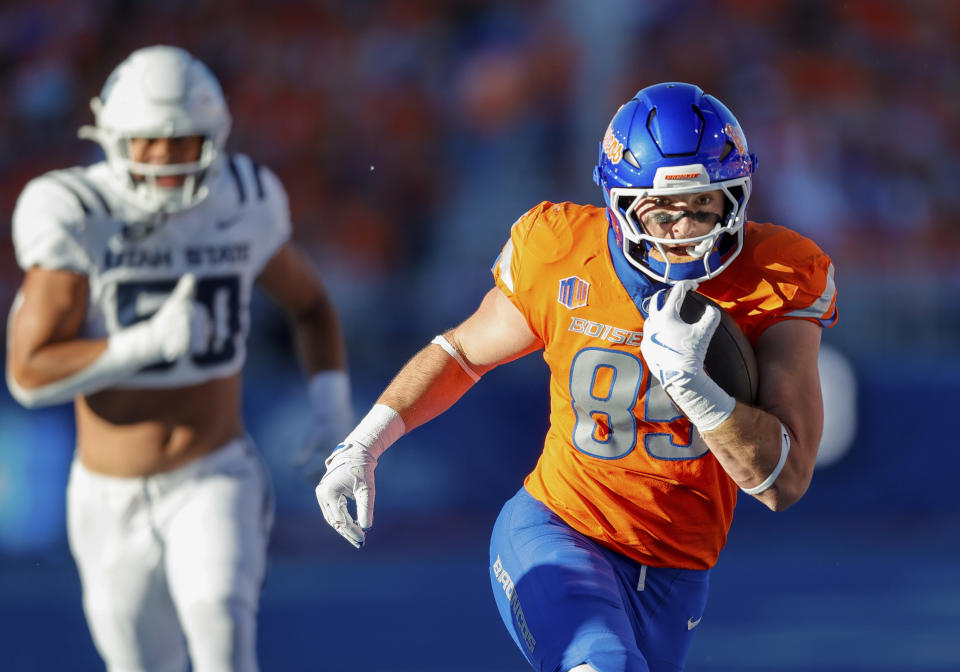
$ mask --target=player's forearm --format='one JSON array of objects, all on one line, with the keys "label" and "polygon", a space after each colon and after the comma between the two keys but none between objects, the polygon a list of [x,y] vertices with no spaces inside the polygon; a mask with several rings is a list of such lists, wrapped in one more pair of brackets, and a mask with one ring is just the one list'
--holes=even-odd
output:
[{"label": "player's forearm", "polygon": [[296,315],[292,316],[291,321],[293,336],[301,364],[308,373],[315,373],[328,370],[347,370],[346,349],[339,321],[331,304],[325,300]]},{"label": "player's forearm", "polygon": [[[795,436],[777,417],[766,411],[738,402],[733,412],[728,419],[715,429],[701,434],[713,454],[727,473],[742,489],[747,490],[760,486],[772,475],[777,474],[769,488],[753,496],[775,511],[783,510],[800,499],[809,485],[812,474],[812,466],[804,459],[805,451],[797,444]],[[788,433],[786,438],[788,450],[782,468],[776,473],[777,468],[784,451],[783,429]]]},{"label": "player's forearm", "polygon": [[17,384],[26,389],[33,389],[68,378],[87,368],[105,352],[108,343],[107,339],[79,339],[46,345],[31,352],[26,352],[15,343],[12,348],[8,363],[11,375]]},{"label": "player's forearm", "polygon": [[15,353],[11,357],[12,363],[7,370],[7,385],[13,397],[25,407],[32,408],[70,402],[78,396],[87,395],[112,386],[130,376],[151,359],[144,355],[142,329],[126,329],[105,340],[76,340],[46,346],[25,357]]},{"label": "player's forearm", "polygon": [[391,407],[400,414],[407,431],[421,425],[438,416],[454,404],[475,383],[454,359],[440,345],[430,344],[418,353],[402,368],[376,402]]}]

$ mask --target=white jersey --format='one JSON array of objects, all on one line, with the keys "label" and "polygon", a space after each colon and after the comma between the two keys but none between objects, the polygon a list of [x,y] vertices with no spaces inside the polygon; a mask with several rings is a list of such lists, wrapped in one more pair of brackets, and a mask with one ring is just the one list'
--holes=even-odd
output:
[{"label": "white jersey", "polygon": [[175,362],[148,366],[116,387],[180,387],[234,374],[243,367],[249,323],[249,308],[253,283],[266,264],[289,238],[291,230],[287,195],[274,173],[241,154],[224,157],[224,166],[210,186],[211,194],[195,207],[168,215],[148,214],[121,197],[107,163],[50,172],[29,182],[19,198],[13,216],[13,238],[18,262],[25,271],[33,267],[70,270],[87,276],[89,283],[88,306],[81,338],[102,338],[151,316],[175,286],[180,276],[191,271],[197,278],[195,299],[208,309],[214,328],[207,351],[185,356]]}]

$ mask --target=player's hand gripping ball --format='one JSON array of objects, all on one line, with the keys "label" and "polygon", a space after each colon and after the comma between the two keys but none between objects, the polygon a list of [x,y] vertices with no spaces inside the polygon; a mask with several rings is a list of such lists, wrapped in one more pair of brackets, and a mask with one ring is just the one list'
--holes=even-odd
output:
[{"label": "player's hand gripping ball", "polygon": [[[685,280],[655,294],[650,298],[641,351],[652,373],[668,392],[687,388],[697,396],[710,395],[710,385],[704,386],[706,380],[735,399],[748,403],[755,402],[758,380],[756,359],[752,347],[743,332],[728,313],[712,300],[696,292],[697,282]],[[725,406],[718,397],[713,400]]]},{"label": "player's hand gripping ball", "polygon": [[755,404],[758,384],[758,368],[755,353],[751,344],[742,330],[730,315],[713,300],[694,291],[688,291],[680,308],[680,316],[685,322],[694,323],[701,318],[706,306],[712,306],[720,311],[720,320],[709,343],[704,360],[704,368],[708,376],[712,379],[725,391],[739,401],[750,404]]}]

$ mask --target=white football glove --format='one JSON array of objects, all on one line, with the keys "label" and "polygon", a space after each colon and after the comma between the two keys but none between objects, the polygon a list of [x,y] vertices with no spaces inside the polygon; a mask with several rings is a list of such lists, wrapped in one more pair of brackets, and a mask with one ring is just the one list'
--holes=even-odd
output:
[{"label": "white football glove", "polygon": [[[376,494],[374,476],[374,470],[378,462],[377,458],[364,446],[352,443],[339,444],[326,461],[327,471],[316,488],[316,496],[326,522],[355,547],[359,549],[363,546],[365,539],[365,530],[371,527],[373,522],[373,508]],[[356,520],[351,516],[347,504],[347,498],[355,500],[357,513]]]},{"label": "white football glove", "polygon": [[113,335],[110,340],[118,341],[114,347],[120,347],[128,354],[131,360],[144,365],[163,361],[172,362],[189,353],[201,353],[207,351],[212,331],[212,321],[206,308],[194,300],[196,278],[191,272],[182,276],[171,293],[152,316]]},{"label": "white football glove", "polygon": [[[7,384],[16,399],[26,407],[31,408],[70,401],[79,395],[87,395],[122,382],[145,366],[167,361],[172,362],[189,352],[203,352],[207,350],[212,329],[209,315],[202,305],[194,301],[195,277],[191,274],[184,274],[180,279],[174,289],[151,317],[114,332],[107,340],[107,347],[101,356],[84,368],[67,377],[41,386],[28,389],[21,387],[8,371]],[[18,294],[17,305],[22,300]]]},{"label": "white football glove", "polygon": [[[680,409],[701,432],[716,428],[733,412],[736,401],[706,375],[703,364],[707,349],[721,317],[717,307],[706,305],[703,315],[696,323],[690,324],[682,319],[679,312],[688,291],[694,291],[698,283],[688,280],[675,283],[669,290],[662,290],[651,298],[648,317],[644,325],[641,352],[648,366]],[[656,307],[664,292],[663,307]]]},{"label": "white football glove", "polygon": [[314,484],[318,482],[323,474],[324,466],[324,457],[330,445],[335,445],[352,427],[354,420],[350,392],[349,375],[343,370],[325,370],[312,375],[308,385],[309,396],[314,415],[311,426],[303,446],[294,458],[294,466],[298,469]]},{"label": "white football glove", "polygon": [[[375,494],[374,470],[382,453],[406,432],[405,425],[397,411],[385,404],[375,404],[370,411],[326,460],[326,473],[316,487],[315,494],[325,519],[332,527],[356,548],[361,548],[365,540],[365,531],[372,526]],[[351,515],[347,506],[347,499],[354,499],[356,503],[356,520]]]}]

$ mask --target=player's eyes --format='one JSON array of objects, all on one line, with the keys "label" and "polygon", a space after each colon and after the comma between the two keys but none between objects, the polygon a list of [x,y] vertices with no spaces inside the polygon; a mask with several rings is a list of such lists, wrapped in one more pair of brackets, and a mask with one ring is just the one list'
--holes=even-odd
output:
[{"label": "player's eyes", "polygon": [[689,215],[696,221],[700,223],[715,224],[720,221],[721,217],[719,214],[707,211],[699,211]]},{"label": "player's eyes", "polygon": [[187,148],[192,148],[199,139],[194,136],[178,136],[170,139],[171,146],[178,149]]},{"label": "player's eyes", "polygon": [[671,213],[662,211],[660,212],[655,212],[643,219],[645,222],[657,225],[667,225],[673,223],[683,216],[683,213]]}]

